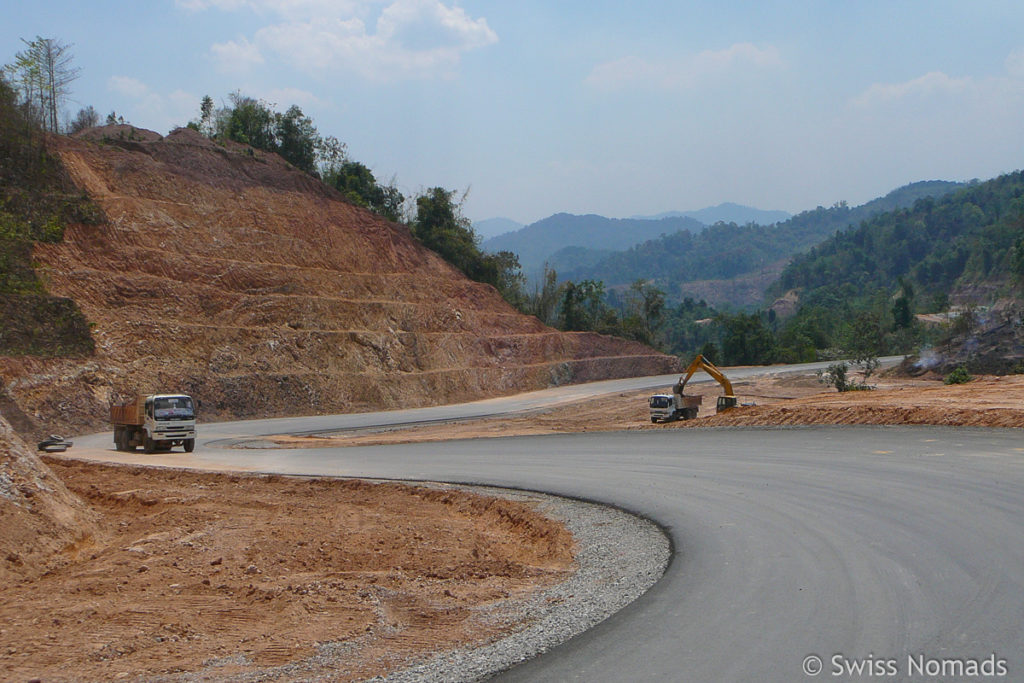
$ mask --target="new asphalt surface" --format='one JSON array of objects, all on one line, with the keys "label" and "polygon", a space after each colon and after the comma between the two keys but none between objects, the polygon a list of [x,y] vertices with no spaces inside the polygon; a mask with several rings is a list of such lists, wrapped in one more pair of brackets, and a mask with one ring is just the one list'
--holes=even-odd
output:
[{"label": "new asphalt surface", "polygon": [[[253,421],[203,425],[198,450],[173,462],[138,453],[131,458],[218,469],[476,483],[539,490],[611,503],[655,520],[668,530],[674,542],[674,557],[663,578],[651,590],[601,624],[541,656],[501,674],[508,681],[1024,680],[1024,436],[1020,431],[930,427],[834,427],[661,430],[488,439],[340,449],[225,449],[216,444],[273,433],[310,431],[502,412],[498,400],[466,406],[382,414]],[[113,451],[109,434],[76,438],[76,454],[123,462],[128,455]],[[582,388],[568,386],[558,398],[506,398],[513,410],[530,409],[539,400],[572,400]],[[633,380],[634,388],[670,386],[674,377]],[[602,383],[590,392],[626,390],[614,383]]]}]

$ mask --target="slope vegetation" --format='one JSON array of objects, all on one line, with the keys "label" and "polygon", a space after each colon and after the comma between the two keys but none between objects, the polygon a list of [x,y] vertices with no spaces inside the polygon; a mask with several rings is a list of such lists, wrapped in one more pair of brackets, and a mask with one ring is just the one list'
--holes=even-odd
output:
[{"label": "slope vegetation", "polygon": [[35,425],[79,429],[102,426],[110,400],[137,391],[188,391],[199,399],[204,419],[353,411],[362,409],[425,405],[542,387],[554,383],[672,371],[676,361],[641,345],[599,335],[560,333],[514,311],[491,287],[469,281],[401,227],[345,202],[336,193],[277,158],[242,146],[219,146],[186,129],[163,138],[148,131],[94,128],[89,139],[56,138],[52,144],[74,182],[87,192],[104,217],[95,224],[69,224],[61,243],[36,245],[34,257],[49,294],[70,298],[82,309],[92,328],[96,354],[80,359],[0,358],[6,391],[25,419]]},{"label": "slope vegetation", "polygon": [[[961,185],[942,181],[924,181],[899,188],[882,197],[856,207],[850,207],[844,202],[828,208],[821,207],[801,213],[775,225],[720,223],[698,233],[684,231],[665,235],[576,268],[560,268],[559,276],[571,279],[598,279],[610,286],[627,284],[639,279],[653,280],[674,298],[711,296],[709,302],[745,305],[756,303],[764,296],[764,287],[770,282],[760,275],[766,271],[776,271],[793,255],[825,240],[837,231],[896,208],[912,206],[919,198],[945,195]],[[750,286],[739,286],[741,292],[734,298],[716,292],[730,286],[722,282],[742,277],[745,282],[761,282],[761,286],[748,293]],[[714,281],[710,292],[698,281]],[[556,262],[564,263],[564,259],[556,256]]]},{"label": "slope vegetation", "polygon": [[949,294],[952,299],[972,303],[985,303],[988,297],[1024,274],[1024,172],[1016,172],[967,187],[938,199],[921,199],[910,207],[884,213],[836,235],[796,259],[787,267],[774,287],[775,293],[801,287],[804,299],[826,299],[833,296],[849,298],[895,288],[901,278],[913,284],[920,299]]}]

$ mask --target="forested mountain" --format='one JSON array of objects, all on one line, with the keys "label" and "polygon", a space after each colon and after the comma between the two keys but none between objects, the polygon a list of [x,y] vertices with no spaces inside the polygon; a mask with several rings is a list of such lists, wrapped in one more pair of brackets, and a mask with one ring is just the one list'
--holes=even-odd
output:
[{"label": "forested mountain", "polygon": [[[819,243],[837,231],[894,208],[910,206],[921,197],[940,196],[962,186],[957,183],[941,181],[923,181],[899,188],[883,197],[853,208],[842,202],[828,208],[821,207],[801,213],[773,226],[751,224],[719,223],[697,234],[681,232],[666,235],[612,255],[590,266],[571,267],[562,253],[551,258],[561,278],[575,280],[586,279],[601,280],[608,286],[627,284],[639,279],[652,280],[672,298],[677,298],[682,283],[698,280],[729,279],[759,270]],[[578,253],[573,256],[583,264],[586,256]]]},{"label": "forested mountain", "polygon": [[484,241],[481,246],[490,253],[509,251],[517,254],[524,273],[531,275],[539,271],[552,254],[565,247],[575,246],[611,250],[621,250],[665,234],[671,234],[682,230],[697,232],[704,229],[705,225],[691,218],[675,217],[658,220],[626,219],[613,219],[595,215],[578,215],[559,213],[529,225],[515,232],[498,236]]},{"label": "forested mountain", "polygon": [[989,293],[1024,276],[1024,172],[1015,172],[984,182],[976,183],[940,198],[924,198],[905,208],[881,214],[838,234],[793,260],[769,291],[779,293],[798,288],[802,290],[801,300],[806,303],[865,297],[878,290],[892,290],[900,286],[901,278],[915,290],[920,307],[943,307],[947,293],[953,298],[976,299],[982,290]]}]

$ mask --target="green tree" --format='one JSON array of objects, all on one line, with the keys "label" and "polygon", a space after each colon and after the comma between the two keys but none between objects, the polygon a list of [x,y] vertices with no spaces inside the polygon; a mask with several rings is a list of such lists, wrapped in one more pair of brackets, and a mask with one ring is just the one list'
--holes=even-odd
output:
[{"label": "green tree", "polygon": [[405,197],[393,184],[383,185],[379,183],[370,169],[360,162],[344,160],[339,163],[326,167],[323,171],[323,178],[326,183],[337,189],[351,201],[357,205],[365,207],[394,222],[401,222]]},{"label": "green tree", "polygon": [[477,237],[469,220],[461,213],[461,202],[455,202],[455,192],[435,186],[416,198],[416,216],[410,227],[413,235],[429,248],[435,251],[471,279],[492,285],[510,301],[515,302],[521,298],[521,276],[517,257],[509,251],[496,254],[485,254],[479,249]]},{"label": "green tree", "polygon": [[567,282],[564,286],[561,303],[562,329],[573,331],[581,331],[597,329],[602,324],[606,328],[609,321],[607,315],[607,307],[604,301],[605,293],[603,281],[585,280],[580,282]]},{"label": "green tree", "polygon": [[317,150],[320,137],[311,119],[305,116],[300,108],[296,105],[292,105],[284,114],[275,114],[275,125],[274,132],[275,136],[276,152],[286,160],[297,168],[313,175],[317,174]]},{"label": "green tree", "polygon": [[470,221],[461,214],[460,204],[454,200],[454,192],[440,187],[429,188],[424,194],[416,198],[416,217],[411,226],[412,234],[429,248],[435,251],[466,274],[472,269],[474,261],[479,260],[480,253],[477,247]]},{"label": "green tree", "polygon": [[747,314],[740,313],[732,316],[723,314],[720,319],[723,329],[722,350],[725,362],[736,365],[771,363],[774,347],[774,337],[759,313]]},{"label": "green tree", "polygon": [[548,325],[556,325],[558,321],[558,314],[559,304],[563,294],[564,286],[558,282],[557,272],[545,265],[540,282],[525,312],[535,315],[540,321]]},{"label": "green tree", "polygon": [[190,126],[207,137],[211,137],[215,134],[216,116],[214,101],[209,95],[204,95],[201,101],[200,110],[200,116],[198,120],[190,123]]},{"label": "green tree", "polygon": [[894,330],[899,330],[909,328],[914,323],[913,307],[914,289],[911,283],[908,279],[901,277],[899,281],[901,292],[894,301],[892,308],[892,312],[894,323]]},{"label": "green tree", "polygon": [[1010,260],[1012,274],[1020,281],[1024,283],[1024,236],[1015,241],[1011,250]]},{"label": "green tree", "polygon": [[645,281],[639,280],[631,284],[631,290],[639,297],[639,312],[642,319],[647,339],[653,340],[662,321],[665,308],[665,292]]},{"label": "green tree", "polygon": [[234,141],[267,151],[276,151],[277,145],[275,134],[275,114],[267,102],[243,95],[237,91],[228,96],[232,106],[223,108],[217,113],[216,130],[216,137]]},{"label": "green tree", "polygon": [[525,278],[522,273],[518,257],[515,253],[508,251],[501,251],[494,253],[482,253],[481,258],[482,264],[479,270],[479,277],[473,278],[493,285],[509,303],[522,311],[525,306],[525,296],[524,292]]},{"label": "green tree", "polygon": [[99,114],[92,106],[88,106],[79,110],[75,117],[71,122],[68,131],[70,135],[99,125]]},{"label": "green tree", "polygon": [[15,63],[3,67],[21,93],[22,102],[44,130],[58,132],[62,105],[70,93],[70,85],[80,76],[80,69],[72,66],[73,56],[70,51],[71,45],[65,44],[56,39],[37,36],[33,41],[22,40],[27,49],[15,54]]}]

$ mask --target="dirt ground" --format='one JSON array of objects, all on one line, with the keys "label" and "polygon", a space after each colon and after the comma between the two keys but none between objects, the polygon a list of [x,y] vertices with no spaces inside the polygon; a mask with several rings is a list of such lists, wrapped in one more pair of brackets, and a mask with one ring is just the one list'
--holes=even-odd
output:
[{"label": "dirt ground", "polygon": [[[562,581],[573,569],[573,540],[568,531],[522,504],[451,491],[362,482],[212,474],[94,465],[48,458],[50,468],[90,509],[91,531],[34,574],[23,572],[0,586],[0,678],[7,680],[105,680],[199,672],[200,680],[214,680],[282,665],[297,666],[303,678],[317,673],[317,653],[343,651],[344,665],[333,680],[362,679],[396,669],[427,653],[492,638],[511,626],[480,618],[489,605]],[[1024,376],[983,377],[964,385],[946,386],[935,379],[875,378],[876,390],[841,394],[822,386],[814,377],[776,376],[734,383],[743,406],[726,414],[714,415],[718,385],[691,385],[704,399],[699,419],[654,426],[648,421],[647,392],[626,393],[508,418],[359,431],[312,437],[276,437],[281,447],[337,446],[585,431],[671,429],[713,426],[855,423],[1024,427]]]},{"label": "dirt ground", "polygon": [[107,467],[48,458],[47,465],[100,515],[96,534],[66,549],[42,575],[0,585],[0,680],[111,680],[192,672],[213,680],[288,663],[298,663],[297,675],[306,679],[318,672],[314,656],[331,642],[344,641],[343,669],[331,672],[331,680],[363,679],[386,672],[427,653],[469,642],[486,642],[508,625],[481,618],[481,607],[566,579],[573,568],[573,537],[561,524],[548,520],[523,503],[487,498],[464,492],[364,482],[207,474],[125,467]]},{"label": "dirt ground", "polygon": [[887,376],[870,378],[874,390],[839,393],[822,385],[815,377],[779,375],[732,383],[741,406],[727,413],[715,415],[715,406],[722,389],[716,384],[694,384],[687,393],[701,395],[703,400],[697,419],[663,424],[650,424],[647,402],[650,391],[622,393],[509,418],[488,418],[410,428],[400,426],[322,435],[261,437],[286,448],[364,445],[573,432],[691,428],[730,426],[770,426],[824,424],[923,424],[1000,427],[1024,427],[1024,376],[982,377],[963,385],[946,386],[938,379],[915,379]]}]

